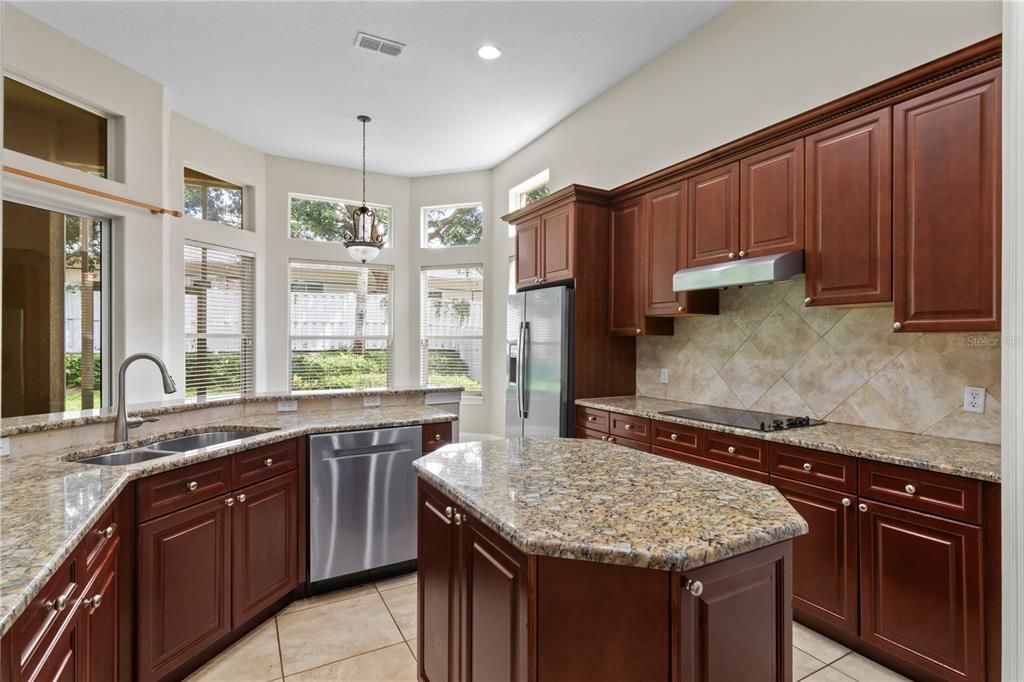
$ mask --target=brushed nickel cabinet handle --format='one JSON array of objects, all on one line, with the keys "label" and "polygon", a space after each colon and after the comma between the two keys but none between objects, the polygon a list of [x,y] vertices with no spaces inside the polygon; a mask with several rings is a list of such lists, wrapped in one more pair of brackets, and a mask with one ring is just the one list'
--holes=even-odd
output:
[{"label": "brushed nickel cabinet handle", "polygon": [[867,512],[868,508],[866,504],[862,503],[858,505],[858,509],[862,512]]},{"label": "brushed nickel cabinet handle", "polygon": [[265,467],[270,467],[273,465],[274,461],[272,458],[266,458],[263,463]]},{"label": "brushed nickel cabinet handle", "polygon": [[744,250],[740,250],[738,254],[740,258],[742,258],[746,256],[746,252]]},{"label": "brushed nickel cabinet handle", "polygon": [[588,415],[590,416],[587,416],[587,421],[591,422],[595,422],[596,421],[596,417],[592,415]]},{"label": "brushed nickel cabinet handle", "polygon": [[681,305],[680,304],[677,308],[677,312],[685,312],[685,307]]},{"label": "brushed nickel cabinet handle", "polygon": [[730,454],[735,454],[736,450],[734,446],[728,446],[727,451]]},{"label": "brushed nickel cabinet handle", "polygon": [[905,489],[906,493],[910,495],[914,495],[916,493],[916,489],[914,485],[910,484],[906,484]]},{"label": "brushed nickel cabinet handle", "polygon": [[804,302],[805,305],[811,304],[813,302],[813,298],[811,297],[805,297]]},{"label": "brushed nickel cabinet handle", "polygon": [[635,330],[635,334],[637,335],[641,335],[642,331],[642,329],[638,328]]},{"label": "brushed nickel cabinet handle", "polygon": [[85,606],[90,607],[95,610],[99,608],[102,602],[102,594],[98,593],[91,598],[86,598],[81,601]]},{"label": "brushed nickel cabinet handle", "polygon": [[244,503],[245,502],[247,498],[245,493],[240,493],[237,497],[237,501],[240,503]]},{"label": "brushed nickel cabinet handle", "polygon": [[893,323],[893,329],[897,331],[901,330],[902,328],[902,324],[898,321]]},{"label": "brushed nickel cabinet handle", "polygon": [[96,531],[99,536],[110,539],[114,533],[114,528],[112,525],[103,529]]},{"label": "brushed nickel cabinet handle", "polygon": [[624,427],[626,431],[632,430],[632,428],[633,428],[631,424],[625,424]]},{"label": "brushed nickel cabinet handle", "polygon": [[198,482],[194,481],[191,481],[186,484],[187,491],[193,492],[197,490],[199,486]]},{"label": "brushed nickel cabinet handle", "polygon": [[849,497],[844,497],[843,499],[842,497],[842,502],[843,506],[848,507],[851,505],[851,501]]},{"label": "brushed nickel cabinet handle", "polygon": [[610,442],[614,443],[616,439],[612,436],[608,436],[608,442]]},{"label": "brushed nickel cabinet handle", "polygon": [[674,433],[673,432],[670,436],[670,439],[674,441],[677,441],[678,439],[678,434]]},{"label": "brushed nickel cabinet handle", "polygon": [[735,259],[736,255],[734,252],[729,252],[728,254],[728,258],[731,259]]},{"label": "brushed nickel cabinet handle", "polygon": [[700,597],[703,592],[703,584],[699,581],[691,580],[687,580],[685,588],[690,594],[696,597]]},{"label": "brushed nickel cabinet handle", "polygon": [[434,441],[440,441],[442,437],[440,433],[436,433],[434,436]]},{"label": "brushed nickel cabinet handle", "polygon": [[43,603],[44,606],[58,613],[62,611],[66,608],[69,598],[65,592],[53,600],[48,600]]},{"label": "brushed nickel cabinet handle", "polygon": [[224,500],[224,502],[226,506],[231,507],[235,504],[235,499],[230,497]]},{"label": "brushed nickel cabinet handle", "polygon": [[804,463],[803,465],[803,469],[807,472],[811,472],[812,468],[812,464],[810,463]]},{"label": "brushed nickel cabinet handle", "polygon": [[453,508],[450,506],[446,506],[445,511],[445,516],[450,519],[453,517]]},{"label": "brushed nickel cabinet handle", "polygon": [[461,525],[461,524],[463,520],[463,516],[459,513],[455,513],[454,517],[454,521],[456,525]]}]

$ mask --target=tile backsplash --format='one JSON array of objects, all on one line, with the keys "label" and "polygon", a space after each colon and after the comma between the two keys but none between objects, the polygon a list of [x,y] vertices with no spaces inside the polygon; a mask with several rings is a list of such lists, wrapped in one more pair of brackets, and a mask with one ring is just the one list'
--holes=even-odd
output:
[{"label": "tile backsplash", "polygon": [[[1000,355],[998,333],[893,333],[893,305],[845,308],[805,306],[803,278],[789,282],[721,291],[720,315],[677,318],[673,337],[641,337],[637,346],[637,394],[705,404],[814,416],[830,421],[994,443],[1000,440]],[[964,386],[986,388],[985,414],[965,412],[962,408]],[[668,368],[669,384],[659,383],[659,368]]]}]

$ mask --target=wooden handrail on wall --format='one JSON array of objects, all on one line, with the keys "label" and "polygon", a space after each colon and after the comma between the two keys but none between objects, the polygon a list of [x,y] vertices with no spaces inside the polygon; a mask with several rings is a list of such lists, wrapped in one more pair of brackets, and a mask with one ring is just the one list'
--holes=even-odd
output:
[{"label": "wooden handrail on wall", "polygon": [[132,199],[97,190],[35,173],[10,166],[4,164],[3,171],[5,172],[88,194],[148,210],[155,215],[168,215],[179,218],[184,215],[181,211],[164,208]]}]

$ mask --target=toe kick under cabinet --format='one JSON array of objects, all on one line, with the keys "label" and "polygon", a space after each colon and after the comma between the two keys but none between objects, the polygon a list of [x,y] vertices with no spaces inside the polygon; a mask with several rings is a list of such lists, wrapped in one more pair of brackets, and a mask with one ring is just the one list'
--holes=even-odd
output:
[{"label": "toe kick under cabinet", "polygon": [[[996,681],[1001,673],[1000,492],[998,484],[856,458],[579,406],[577,410],[577,437],[601,439],[708,468],[774,485],[807,521],[811,532],[793,540],[793,618],[916,680]],[[630,439],[614,437],[612,424],[628,424]]]}]

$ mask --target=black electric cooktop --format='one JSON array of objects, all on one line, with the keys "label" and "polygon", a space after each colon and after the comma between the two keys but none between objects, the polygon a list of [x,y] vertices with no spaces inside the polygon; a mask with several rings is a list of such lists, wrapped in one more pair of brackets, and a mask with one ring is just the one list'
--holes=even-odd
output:
[{"label": "black electric cooktop", "polygon": [[755,411],[718,407],[707,406],[703,407],[661,412],[661,414],[730,426],[758,431],[774,431],[818,425],[826,423],[806,416],[801,417]]}]

